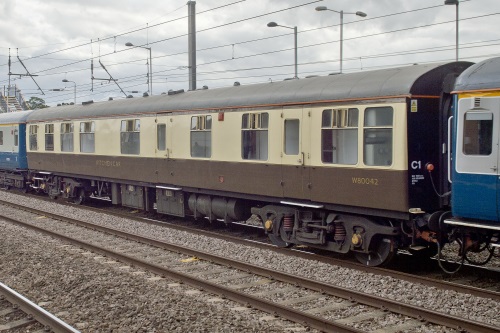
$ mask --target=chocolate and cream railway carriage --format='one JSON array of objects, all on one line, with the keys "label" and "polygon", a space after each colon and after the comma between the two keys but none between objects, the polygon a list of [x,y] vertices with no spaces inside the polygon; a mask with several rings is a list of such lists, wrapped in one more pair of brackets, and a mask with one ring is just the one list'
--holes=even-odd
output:
[{"label": "chocolate and cream railway carriage", "polygon": [[57,107],[35,111],[29,115],[27,133],[29,167],[33,173],[33,187],[54,197],[61,196],[81,201],[90,196],[109,196],[114,204],[179,216],[205,217],[211,220],[238,221],[257,215],[274,243],[279,246],[302,244],[342,253],[354,252],[359,260],[368,265],[380,265],[388,261],[399,247],[406,247],[417,253],[432,253],[433,245],[427,224],[433,212],[446,210],[448,202],[435,193],[425,166],[430,161],[434,166],[434,180],[438,191],[448,192],[446,157],[443,147],[454,79],[471,63],[422,65],[251,85],[183,92],[175,91],[159,96]]}]

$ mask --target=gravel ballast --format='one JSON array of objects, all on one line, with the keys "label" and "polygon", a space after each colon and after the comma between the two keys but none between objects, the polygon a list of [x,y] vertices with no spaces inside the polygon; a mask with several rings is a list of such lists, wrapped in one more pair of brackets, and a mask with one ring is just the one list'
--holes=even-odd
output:
[{"label": "gravel ballast", "polygon": [[[155,322],[155,325],[169,325],[174,324],[190,331],[271,331],[279,329],[256,318],[242,325],[238,324],[243,314],[238,312],[238,318],[232,318],[234,312],[218,311],[214,304],[201,303],[200,307],[184,303],[187,299],[184,293],[173,292],[169,289],[166,281],[161,288],[159,283],[152,283],[142,277],[136,277],[130,274],[117,278],[117,274],[125,274],[120,272],[110,273],[94,260],[89,259],[85,260],[80,255],[70,260],[67,251],[63,253],[54,240],[44,240],[54,243],[51,247],[40,245],[31,238],[41,237],[21,229],[21,234],[12,231],[12,227],[2,224],[7,244],[0,249],[1,265],[1,278],[6,283],[12,282],[35,293],[36,289],[51,283],[46,278],[61,279],[60,283],[54,282],[55,293],[60,288],[62,293],[68,294],[66,302],[57,302],[58,311],[66,311],[68,305],[89,298],[97,302],[97,318],[109,321],[117,313],[124,314],[130,318],[130,325],[152,325],[152,319],[145,314],[155,312],[162,319],[161,323]],[[248,246],[243,246],[186,232],[148,225],[125,219],[88,211],[77,207],[69,207],[22,196],[0,190],[0,199],[48,210],[54,213],[71,217],[75,216],[86,221],[135,233],[167,242],[191,247],[203,251],[240,260],[245,260],[254,264],[283,271],[292,274],[297,274],[320,281],[396,300],[401,300],[417,306],[477,321],[500,326],[500,303],[493,300],[481,298],[446,290],[442,290],[391,278],[326,264],[315,261],[282,255]],[[72,266],[92,265],[88,270],[90,276],[73,273],[67,268]],[[106,292],[118,288],[113,281],[120,285],[125,285],[132,294],[125,296],[117,292]],[[169,302],[154,300],[160,289],[162,293],[168,292]],[[89,309],[82,309],[71,316],[77,316],[73,322],[80,322],[86,311],[96,311]],[[143,300],[144,306],[137,309],[139,303],[134,302],[130,309],[126,301],[132,298]],[[38,301],[51,301],[52,296],[46,295],[36,295]],[[206,317],[211,317],[211,329],[204,328]],[[45,265],[49,262],[55,263],[48,273]],[[200,316],[200,311],[206,311],[213,315]],[[19,259],[23,264],[5,263]],[[109,327],[97,328],[106,332]],[[105,285],[105,289],[100,289],[98,285]],[[143,314],[144,322],[138,314]],[[80,268],[74,272],[81,272]]]},{"label": "gravel ballast", "polygon": [[13,288],[82,332],[288,332],[297,325],[281,320],[267,322],[261,320],[266,314],[256,310],[236,311],[242,305],[194,290],[189,286],[133,269],[119,262],[105,261],[97,255],[81,255],[84,251],[71,246],[64,246],[61,242],[0,220],[0,227],[2,231],[0,253],[0,280]]}]

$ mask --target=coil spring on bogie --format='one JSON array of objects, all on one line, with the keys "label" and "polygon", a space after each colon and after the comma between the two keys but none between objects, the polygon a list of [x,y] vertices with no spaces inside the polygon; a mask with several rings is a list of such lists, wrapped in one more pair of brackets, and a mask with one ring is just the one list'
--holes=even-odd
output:
[{"label": "coil spring on bogie", "polygon": [[292,215],[285,215],[283,219],[283,225],[284,231],[293,231],[294,223],[294,216]]},{"label": "coil spring on bogie", "polygon": [[343,224],[341,223],[335,223],[334,240],[337,242],[342,242],[345,240],[346,236],[346,230]]}]

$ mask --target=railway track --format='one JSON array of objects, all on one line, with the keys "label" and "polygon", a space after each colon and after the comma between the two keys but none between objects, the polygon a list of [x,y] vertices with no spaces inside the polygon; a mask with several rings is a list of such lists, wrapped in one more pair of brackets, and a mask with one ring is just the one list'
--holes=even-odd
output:
[{"label": "railway track", "polygon": [[[13,220],[6,216],[4,218],[14,223],[50,234],[83,248],[147,270],[194,286],[264,311],[327,332],[395,332],[402,329],[410,329],[430,323],[436,325],[476,332],[498,332],[497,328],[489,325],[443,314],[368,294],[342,288],[225,258],[135,235],[85,222],[30,209],[31,213],[44,215],[47,219],[39,220],[36,224]],[[381,317],[393,315],[408,317],[404,325],[388,326],[373,330],[366,327],[362,324]],[[336,318],[338,313],[345,312],[353,308],[352,315],[342,318]],[[123,245],[124,239],[117,239],[117,236],[128,240],[128,245]],[[78,240],[71,236],[78,233]]]},{"label": "railway track", "polygon": [[[410,282],[417,283],[445,290],[450,290],[479,297],[490,298],[500,302],[500,286],[498,282],[500,278],[500,268],[493,270],[483,267],[466,265],[460,273],[453,276],[443,275],[436,262],[432,261],[425,262],[426,268],[416,271],[414,267],[423,263],[420,261],[415,263],[411,256],[402,254],[403,260],[389,268],[373,267],[368,267],[356,261],[337,258],[328,253],[323,255],[317,251],[299,248],[277,248],[269,242],[267,236],[259,237],[257,229],[251,237],[243,236],[235,236],[235,232],[227,232],[215,231],[200,227],[201,223],[191,222],[186,224],[184,220],[177,219],[173,223],[146,217],[141,213],[135,214],[126,213],[123,209],[104,209],[94,206],[78,206],[83,209],[127,219],[131,219],[139,222],[162,227],[166,227],[185,232],[201,234],[209,237],[216,238],[238,244],[251,246],[278,253],[322,262],[327,264],[354,269],[371,274],[376,274]],[[411,262],[410,266],[413,273],[408,271],[405,267],[407,262]],[[60,205],[75,206],[71,203],[60,201]],[[40,198],[49,202],[54,202],[44,196]],[[478,283],[485,287],[477,287]],[[8,203],[0,200],[0,203]],[[17,206],[22,209],[22,205]]]},{"label": "railway track", "polygon": [[0,316],[3,320],[0,324],[0,332],[19,332],[29,327],[31,332],[38,333],[45,333],[49,332],[62,333],[75,333],[80,332],[53,315],[4,284],[0,282]]}]

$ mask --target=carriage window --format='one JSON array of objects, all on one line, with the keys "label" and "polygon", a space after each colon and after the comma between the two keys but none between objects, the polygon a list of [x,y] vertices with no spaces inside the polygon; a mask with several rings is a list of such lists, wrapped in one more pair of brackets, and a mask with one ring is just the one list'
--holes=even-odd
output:
[{"label": "carriage window", "polygon": [[45,127],[45,150],[48,151],[53,151],[54,149],[54,124],[46,124]]},{"label": "carriage window", "polygon": [[299,154],[299,148],[300,124],[299,119],[286,119],[285,122],[285,138],[284,142],[285,144],[284,151],[286,155],[295,155]]},{"label": "carriage window", "polygon": [[80,125],[80,152],[85,153],[94,153],[95,151],[95,123],[92,121],[88,122],[81,122]]},{"label": "carriage window", "polygon": [[19,133],[18,129],[15,129],[14,132],[14,146],[16,146],[16,148],[19,144]]},{"label": "carriage window", "polygon": [[165,151],[166,149],[166,124],[158,124],[157,127],[157,150],[160,151]]},{"label": "carriage window", "polygon": [[0,131],[0,145],[3,145],[3,131]]},{"label": "carriage window", "polygon": [[372,107],[365,109],[364,120],[364,164],[371,166],[390,166],[392,163],[392,144],[393,132],[392,128],[393,124],[393,107]]},{"label": "carriage window", "polygon": [[34,151],[38,150],[37,137],[38,125],[30,125],[29,130],[29,144],[30,150]]},{"label": "carriage window", "polygon": [[61,126],[61,151],[66,152],[73,152],[74,148],[73,150],[74,144],[73,146],[74,136],[73,123],[62,123]]},{"label": "carriage window", "polygon": [[358,160],[358,126],[359,110],[355,108],[333,109],[324,110],[322,114],[322,127],[321,131],[322,143],[322,162],[327,163],[353,165],[357,164]]},{"label": "carriage window", "polygon": [[248,113],[242,115],[242,158],[250,160],[268,160],[268,121],[269,123],[268,113]]},{"label": "carriage window", "polygon": [[490,155],[492,152],[493,114],[488,112],[476,112],[472,111],[465,113],[464,129],[463,134],[463,153],[466,155]]},{"label": "carriage window", "polygon": [[211,158],[211,134],[212,116],[204,115],[202,116],[193,116],[191,119],[191,131],[190,135],[191,149],[191,157]]},{"label": "carriage window", "polygon": [[132,120],[121,120],[121,131],[120,135],[121,149],[121,154],[131,154],[136,155],[140,154],[140,119],[136,119]]}]

